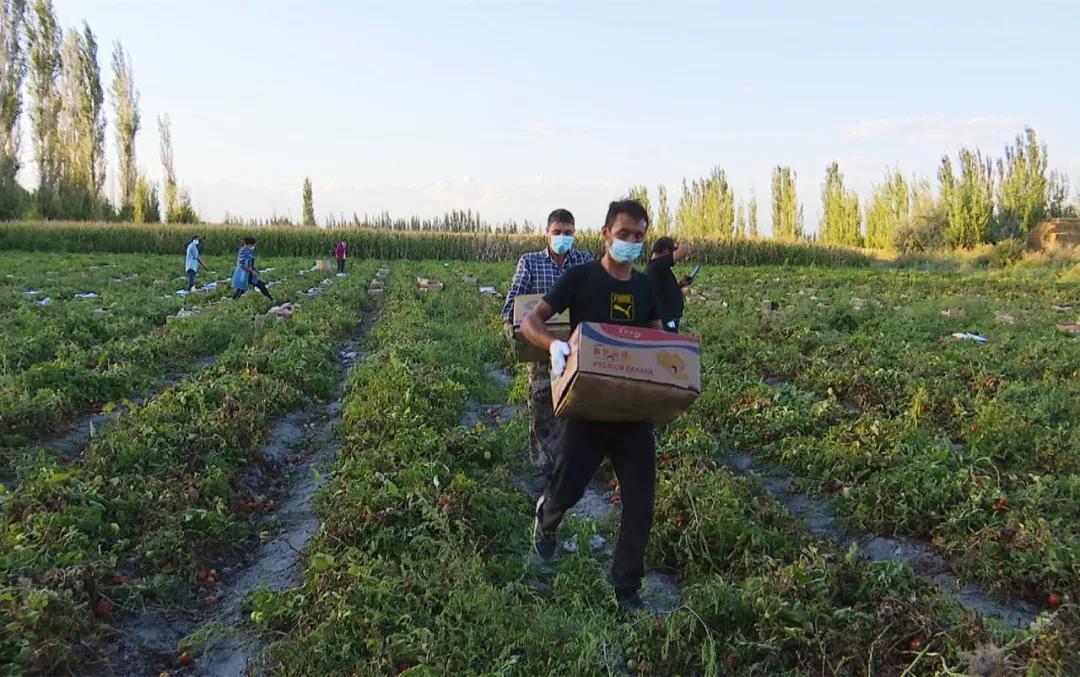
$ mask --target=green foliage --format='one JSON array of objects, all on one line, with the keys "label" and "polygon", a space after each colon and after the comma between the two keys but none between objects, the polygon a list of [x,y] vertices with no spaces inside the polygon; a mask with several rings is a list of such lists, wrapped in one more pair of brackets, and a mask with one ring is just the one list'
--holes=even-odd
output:
[{"label": "green foliage", "polygon": [[661,236],[670,235],[672,231],[672,217],[669,206],[666,186],[660,184],[657,189],[658,195],[658,205],[656,229]]},{"label": "green foliage", "polygon": [[677,233],[684,238],[718,237],[729,238],[733,235],[735,205],[733,192],[727,180],[725,170],[715,167],[710,175],[701,179],[696,179],[689,186],[684,178],[682,185],[682,195],[676,212]]},{"label": "green foliage", "polygon": [[131,62],[120,42],[115,41],[112,58],[113,82],[111,88],[111,94],[115,123],[115,138],[119,168],[120,204],[121,215],[133,218],[136,187],[138,174],[135,157],[135,139],[140,126],[140,117],[138,109],[139,93],[135,86]]},{"label": "green foliage", "polygon": [[823,213],[819,237],[823,242],[855,247],[862,246],[861,219],[857,195],[845,189],[838,163],[834,162],[826,167],[826,176],[822,191]]},{"label": "green foliage", "polygon": [[1051,197],[1047,171],[1047,156],[1045,144],[1039,144],[1034,130],[1026,127],[1023,137],[1017,136],[1014,145],[1005,149],[1005,158],[998,161],[999,188],[998,194],[999,218],[1003,227],[1002,235],[1027,236],[1045,217]]},{"label": "green foliage", "polygon": [[15,180],[20,166],[21,133],[19,121],[22,110],[22,86],[27,70],[26,50],[24,44],[25,0],[0,0],[0,219],[12,217],[20,213],[24,192]]},{"label": "green foliage", "polygon": [[757,238],[759,235],[758,218],[758,207],[756,198],[751,192],[751,197],[748,205],[747,220],[748,236],[752,238]]},{"label": "green foliage", "polygon": [[62,68],[61,47],[61,34],[51,0],[35,0],[30,12],[30,20],[26,23],[30,66],[28,87],[31,98],[30,114],[34,147],[34,159],[38,169],[39,185],[36,200],[39,211],[46,215],[53,213],[58,197],[57,188],[61,175],[62,152],[58,125],[61,108],[61,100],[56,81]]},{"label": "green foliage", "polygon": [[884,183],[874,187],[869,206],[866,211],[866,246],[875,249],[885,249],[894,245],[899,229],[910,220],[912,206],[911,191],[902,173],[897,169],[887,175]]},{"label": "green foliage", "polygon": [[629,190],[628,197],[639,202],[645,209],[648,216],[648,222],[651,227],[656,225],[656,216],[653,211],[648,194],[648,190],[646,186],[632,186]]},{"label": "green foliage", "polygon": [[773,171],[772,178],[772,208],[773,234],[775,238],[787,240],[797,239],[803,237],[803,210],[798,201],[795,182],[797,177],[790,167],[776,166]]},{"label": "green foliage", "polygon": [[157,186],[141,175],[136,182],[133,209],[133,219],[135,223],[160,223],[161,217]]},{"label": "green foliage", "polygon": [[981,152],[972,152],[963,147],[959,154],[959,164],[960,176],[955,176],[949,156],[943,157],[939,173],[942,206],[947,220],[946,239],[949,245],[954,247],[971,248],[988,240],[993,213],[993,172],[990,160],[983,157]]},{"label": "green foliage", "polygon": [[316,221],[313,206],[312,186],[310,177],[306,177],[303,186],[303,219],[302,224],[305,226],[316,226]]}]

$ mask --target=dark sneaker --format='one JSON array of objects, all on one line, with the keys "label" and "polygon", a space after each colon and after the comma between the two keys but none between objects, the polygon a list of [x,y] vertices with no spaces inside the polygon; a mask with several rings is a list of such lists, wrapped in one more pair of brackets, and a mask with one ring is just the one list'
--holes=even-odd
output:
[{"label": "dark sneaker", "polygon": [[548,533],[543,530],[541,521],[542,513],[542,507],[545,499],[542,494],[536,505],[533,533],[533,549],[542,559],[551,559],[555,554],[557,547],[555,533]]},{"label": "dark sneaker", "polygon": [[628,591],[616,590],[616,598],[621,611],[628,614],[633,614],[643,612],[646,608],[638,590],[630,590]]}]

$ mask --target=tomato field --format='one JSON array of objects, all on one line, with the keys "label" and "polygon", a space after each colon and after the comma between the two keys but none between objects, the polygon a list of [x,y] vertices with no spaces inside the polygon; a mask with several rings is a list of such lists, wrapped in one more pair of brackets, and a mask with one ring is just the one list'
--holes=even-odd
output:
[{"label": "tomato field", "polygon": [[[299,303],[289,319],[265,318],[271,302],[255,293],[231,302],[226,284],[184,296],[174,258],[154,255],[1,252],[0,440],[4,481],[0,539],[0,660],[8,672],[98,674],[654,674],[1080,674],[1080,338],[1056,328],[1059,321],[1080,319],[1080,288],[1048,267],[941,274],[895,267],[706,266],[691,289],[683,331],[703,339],[703,393],[688,413],[658,431],[658,490],[643,596],[652,613],[628,619],[618,611],[606,577],[618,523],[618,488],[607,466],[560,531],[560,554],[549,563],[530,555],[531,510],[544,478],[525,460],[527,378],[500,329],[502,297],[479,292],[486,285],[504,293],[514,262],[352,261],[346,278],[309,270],[310,259],[261,260],[277,300]],[[232,259],[212,256],[199,284],[227,277]],[[443,281],[442,290],[417,289],[420,277]]]}]

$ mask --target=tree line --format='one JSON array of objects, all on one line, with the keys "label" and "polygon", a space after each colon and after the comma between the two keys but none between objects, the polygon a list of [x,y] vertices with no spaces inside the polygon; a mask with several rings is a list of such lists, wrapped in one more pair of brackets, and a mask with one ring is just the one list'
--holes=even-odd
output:
[{"label": "tree line", "polygon": [[[99,62],[97,38],[87,22],[64,31],[60,26],[51,0],[0,0],[0,215],[0,219],[54,219],[192,223],[199,221],[187,191],[179,186],[175,171],[169,116],[157,118],[163,176],[163,195],[159,196],[158,186],[136,163],[136,138],[142,123],[131,58],[118,40],[111,54],[112,82],[108,90],[113,117],[119,198],[115,205],[105,194],[106,164],[106,94]],[[23,113],[28,120],[38,185],[30,192],[16,181],[21,167]]]},{"label": "tree line", "polygon": [[[796,189],[796,172],[786,165],[773,168],[771,180],[771,211],[774,237],[781,239],[815,239],[826,243],[877,249],[895,248],[905,251],[924,251],[944,247],[969,248],[1010,238],[1023,238],[1046,218],[1080,216],[1080,205],[1069,203],[1069,179],[1065,174],[1048,169],[1046,144],[1040,142],[1034,130],[1028,127],[1005,148],[1004,155],[996,161],[977,150],[961,148],[955,162],[947,155],[940,160],[936,193],[928,180],[906,176],[898,169],[890,169],[863,204],[855,192],[846,188],[838,162],[827,165],[821,191],[822,213],[817,233],[809,236],[804,227],[804,213]],[[758,237],[757,203],[752,191],[748,202],[737,201],[723,169],[716,168],[707,176],[682,185],[682,194],[673,215],[670,211],[665,186],[657,187],[658,202],[655,212],[646,186],[631,186],[628,194],[644,204],[659,231],[687,237]]]}]

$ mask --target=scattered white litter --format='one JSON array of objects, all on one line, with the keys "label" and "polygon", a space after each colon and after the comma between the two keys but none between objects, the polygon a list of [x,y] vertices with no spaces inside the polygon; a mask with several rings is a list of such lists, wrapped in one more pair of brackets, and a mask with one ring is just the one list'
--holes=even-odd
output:
[{"label": "scattered white litter", "polygon": [[333,280],[329,279],[325,279],[320,282],[320,284],[324,286],[328,286],[333,284]]},{"label": "scattered white litter", "polygon": [[40,295],[44,291],[39,289],[35,289],[33,290],[28,290],[23,292],[24,296],[32,297],[33,296]]},{"label": "scattered white litter", "polygon": [[338,273],[337,272],[336,277],[342,278],[347,277],[347,273]]},{"label": "scattered white litter", "polygon": [[951,335],[955,340],[971,340],[981,344],[988,343],[988,338],[978,334],[967,332],[956,332]]},{"label": "scattered white litter", "polygon": [[35,301],[35,304],[43,306],[48,304],[52,301],[51,297],[45,297]]},{"label": "scattered white litter", "polygon": [[91,299],[99,297],[95,292],[82,292],[74,294],[74,298],[79,299]]},{"label": "scattered white litter", "polygon": [[211,282],[206,284],[205,284],[202,289],[204,291],[208,291],[213,290],[217,288],[218,284],[217,282]]},{"label": "scattered white litter", "polygon": [[483,286],[479,288],[479,292],[485,294],[490,294],[494,295],[498,293],[494,286]]},{"label": "scattered white litter", "polygon": [[191,293],[187,290],[185,289],[183,290],[178,290],[175,292],[177,296],[185,297]]}]

